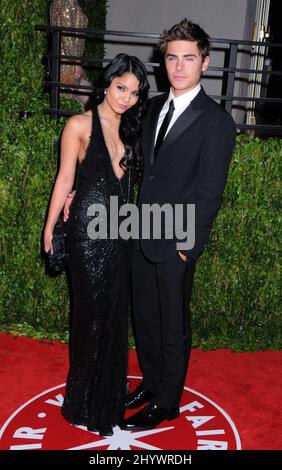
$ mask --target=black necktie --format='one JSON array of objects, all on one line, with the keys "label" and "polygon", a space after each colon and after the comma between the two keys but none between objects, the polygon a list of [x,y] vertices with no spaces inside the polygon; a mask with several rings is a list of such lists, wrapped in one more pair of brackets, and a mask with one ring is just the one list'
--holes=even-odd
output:
[{"label": "black necktie", "polygon": [[170,122],[172,118],[175,109],[173,100],[172,98],[169,104],[169,108],[168,111],[165,116],[161,126],[159,130],[158,136],[156,141],[154,153],[156,158],[161,145],[163,141]]}]

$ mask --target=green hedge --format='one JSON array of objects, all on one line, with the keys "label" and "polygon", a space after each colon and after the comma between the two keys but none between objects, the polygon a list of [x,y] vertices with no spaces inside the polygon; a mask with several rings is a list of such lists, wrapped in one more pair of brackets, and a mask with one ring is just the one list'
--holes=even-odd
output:
[{"label": "green hedge", "polygon": [[281,348],[281,300],[280,296],[281,280],[281,265],[279,261],[279,236],[281,239],[281,188],[280,184],[282,153],[282,141],[278,139],[261,140],[257,138],[252,140],[243,135],[238,140],[231,166],[223,206],[216,221],[212,235],[212,242],[198,264],[193,300],[194,324],[197,339],[201,344],[226,346],[254,348]]},{"label": "green hedge", "polygon": [[45,218],[46,209],[56,170],[56,146],[53,142],[58,136],[58,123],[51,122],[47,116],[39,116],[18,122],[14,120],[10,121],[11,127],[4,127],[4,150],[1,164],[0,197],[1,229],[0,234],[2,271],[1,276],[1,322],[10,323],[17,323],[26,322],[32,325],[43,326],[48,329],[62,328],[66,322],[68,311],[68,305],[65,280],[63,276],[59,279],[48,279],[44,272],[44,263],[40,256],[41,234]]},{"label": "green hedge", "polygon": [[[1,0],[3,20],[0,25],[2,36],[5,31],[5,48],[0,64],[5,80],[4,98],[1,109],[0,211],[0,247],[1,251],[0,296],[0,329],[40,336],[67,339],[69,300],[65,275],[53,278],[46,276],[44,263],[41,257],[41,236],[49,197],[57,170],[58,139],[65,120],[52,121],[41,111],[48,107],[48,97],[43,91],[44,66],[42,60],[47,44],[44,34],[34,31],[34,25],[46,23],[47,2],[39,2],[16,0]],[[259,140],[242,136],[237,139],[237,144],[231,167],[223,205],[213,230],[212,241],[198,263],[192,300],[194,344],[205,348],[230,347],[238,349],[277,349],[281,347],[280,296],[280,268],[278,254],[278,246],[281,227],[279,177],[281,173],[282,141],[278,139]],[[33,111],[33,117],[23,120],[18,119],[18,109],[27,109]]]}]

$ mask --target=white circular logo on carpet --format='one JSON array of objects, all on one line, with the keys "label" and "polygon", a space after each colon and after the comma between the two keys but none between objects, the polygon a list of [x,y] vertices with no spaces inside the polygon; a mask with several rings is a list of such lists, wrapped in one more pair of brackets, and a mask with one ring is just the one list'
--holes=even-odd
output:
[{"label": "white circular logo on carpet", "polygon": [[[200,393],[184,386],[180,408],[180,416],[175,420],[163,422],[154,429],[145,431],[123,431],[116,425],[113,435],[109,437],[102,437],[97,433],[88,431],[85,426],[72,426],[62,417],[60,410],[63,400],[65,384],[63,384],[49,389],[34,397],[23,405],[10,416],[0,431],[0,449],[5,450],[116,450],[234,450],[241,449],[240,437],[234,423],[225,411],[215,403]],[[129,377],[135,389],[140,377]],[[131,414],[136,411],[132,409]]]}]

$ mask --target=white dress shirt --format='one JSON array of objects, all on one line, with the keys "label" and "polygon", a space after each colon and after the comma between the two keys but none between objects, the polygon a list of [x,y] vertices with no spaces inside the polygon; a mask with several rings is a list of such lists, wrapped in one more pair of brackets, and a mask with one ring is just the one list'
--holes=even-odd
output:
[{"label": "white dress shirt", "polygon": [[168,127],[165,137],[169,131],[179,117],[199,92],[201,88],[200,83],[191,90],[179,96],[175,97],[173,94],[171,89],[167,100],[164,105],[159,115],[158,123],[157,125],[155,139],[155,144],[161,126],[165,116],[168,111],[171,99],[173,99],[175,108],[173,115]]}]

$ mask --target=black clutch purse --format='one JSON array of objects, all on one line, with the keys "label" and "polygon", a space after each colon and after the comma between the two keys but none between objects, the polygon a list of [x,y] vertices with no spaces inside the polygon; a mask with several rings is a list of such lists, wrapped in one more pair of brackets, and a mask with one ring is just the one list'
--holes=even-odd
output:
[{"label": "black clutch purse", "polygon": [[67,239],[67,224],[63,222],[62,216],[60,215],[54,227],[53,234],[52,242],[53,250],[53,255],[50,250],[47,254],[47,262],[49,271],[56,273],[63,271],[67,267],[69,260],[69,255]]}]

